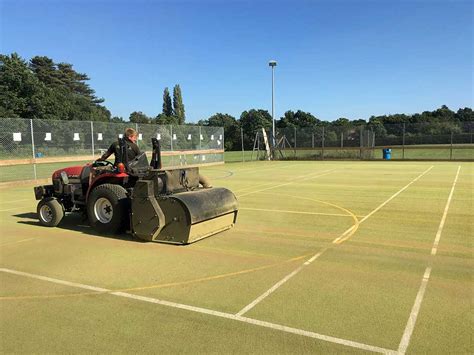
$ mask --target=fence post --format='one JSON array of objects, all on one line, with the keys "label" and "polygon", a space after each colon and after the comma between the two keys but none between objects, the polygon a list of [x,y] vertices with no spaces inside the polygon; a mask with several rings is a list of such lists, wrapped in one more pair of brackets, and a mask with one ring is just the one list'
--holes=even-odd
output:
[{"label": "fence post", "polygon": [[325,128],[323,125],[322,130],[322,160],[324,160],[324,156],[325,140]]},{"label": "fence post", "polygon": [[172,125],[170,125],[170,150],[173,151],[173,134]]},{"label": "fence post", "polygon": [[314,144],[315,146],[314,142],[315,144],[314,139],[314,131],[312,134],[312,147],[314,150]]},{"label": "fence post", "polygon": [[453,131],[451,131],[450,144],[450,160],[452,160],[453,150]]},{"label": "fence post", "polygon": [[294,154],[296,159],[296,149],[297,145],[296,140],[297,139],[296,132],[296,127],[294,127]]},{"label": "fence post", "polygon": [[405,131],[406,127],[405,126],[405,121],[403,124],[403,128],[402,145],[402,158],[404,161],[405,157]]},{"label": "fence post", "polygon": [[343,148],[343,132],[341,132],[341,148]]},{"label": "fence post", "polygon": [[373,131],[372,134],[372,154],[374,158],[375,156],[375,131]]},{"label": "fence post", "polygon": [[360,126],[360,160],[362,160],[362,154],[363,138],[363,126]]},{"label": "fence post", "polygon": [[201,143],[202,132],[201,128],[203,127],[199,126],[199,150],[202,150],[202,141]]},{"label": "fence post", "polygon": [[32,148],[33,162],[34,177],[35,181],[37,179],[36,162],[36,158],[35,147],[34,138],[33,121],[34,120],[30,119],[30,123],[31,139]]},{"label": "fence post", "polygon": [[243,132],[243,128],[241,128],[241,139],[242,155],[242,162],[245,162],[245,154],[244,147]]},{"label": "fence post", "polygon": [[94,159],[95,154],[94,139],[94,134],[93,123],[94,122],[90,121],[91,129],[91,135],[92,151],[92,156]]}]

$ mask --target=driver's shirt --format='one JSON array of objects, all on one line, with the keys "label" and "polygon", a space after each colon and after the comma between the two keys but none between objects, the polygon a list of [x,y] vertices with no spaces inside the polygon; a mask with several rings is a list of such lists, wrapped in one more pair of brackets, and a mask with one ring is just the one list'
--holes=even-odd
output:
[{"label": "driver's shirt", "polygon": [[[127,147],[127,154],[128,162],[132,161],[135,157],[141,154],[141,152],[137,145],[131,141],[127,138],[125,138],[126,145]],[[118,141],[111,144],[106,153],[108,157],[109,156],[114,153],[115,159],[114,165],[117,165],[119,162],[118,158],[120,154],[119,145]]]}]

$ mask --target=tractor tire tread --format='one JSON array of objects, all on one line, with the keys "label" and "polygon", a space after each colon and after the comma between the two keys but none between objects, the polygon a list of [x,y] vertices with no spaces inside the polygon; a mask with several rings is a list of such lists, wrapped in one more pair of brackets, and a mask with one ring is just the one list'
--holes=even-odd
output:
[{"label": "tractor tire tread", "polygon": [[[90,224],[97,231],[102,234],[116,234],[122,232],[127,226],[130,202],[125,188],[120,185],[106,183],[108,184],[101,184],[93,189],[88,199],[87,206],[87,212]],[[101,197],[106,197],[113,205],[114,215],[109,223],[102,223],[95,217],[93,207],[96,200]]]},{"label": "tractor tire tread", "polygon": [[[37,214],[41,225],[49,227],[56,227],[61,221],[65,215],[63,206],[61,204],[56,198],[49,197],[47,198],[41,199],[37,206]],[[41,218],[40,210],[43,205],[48,205],[52,213],[52,217],[51,221],[46,221]]]}]

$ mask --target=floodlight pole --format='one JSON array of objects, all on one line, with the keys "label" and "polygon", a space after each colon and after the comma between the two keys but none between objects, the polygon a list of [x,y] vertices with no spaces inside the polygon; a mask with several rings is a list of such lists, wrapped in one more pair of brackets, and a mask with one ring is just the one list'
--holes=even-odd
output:
[{"label": "floodlight pole", "polygon": [[274,68],[277,64],[278,63],[274,60],[270,60],[269,63],[269,65],[272,69],[272,125],[273,147],[274,149],[276,144],[275,135],[275,126],[274,107]]}]

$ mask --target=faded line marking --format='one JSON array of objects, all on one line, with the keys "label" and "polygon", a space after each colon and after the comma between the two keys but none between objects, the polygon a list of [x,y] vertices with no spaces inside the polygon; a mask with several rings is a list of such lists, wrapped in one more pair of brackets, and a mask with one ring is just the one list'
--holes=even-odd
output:
[{"label": "faded line marking", "polygon": [[309,212],[301,211],[281,210],[267,209],[253,208],[249,208],[239,207],[239,210],[247,210],[256,211],[271,212],[282,213],[299,214],[312,215],[333,216],[349,217],[351,216],[347,214],[327,213]]},{"label": "faded line marking", "polygon": [[[370,217],[377,212],[387,204],[419,179],[430,171],[434,166],[430,166],[430,167],[410,182],[394,194],[388,199],[363,218],[359,223],[360,224],[367,220]],[[349,234],[353,228],[354,227],[351,227],[343,233],[340,237],[336,238],[333,242],[335,244],[339,244],[346,240],[350,238],[350,237],[353,233]]]},{"label": "faded line marking", "polygon": [[[399,346],[398,351],[401,354],[405,354],[410,342],[411,337],[416,323],[417,317],[419,313],[431,272],[431,267],[427,267],[426,269],[418,292],[412,309]],[[461,166],[459,166],[454,180],[451,189],[440,223],[433,245],[431,252],[431,256],[434,257],[436,255],[437,249],[442,232],[455,188],[458,177],[460,172]]]},{"label": "faded line marking", "polygon": [[431,255],[436,255],[438,246],[441,236],[442,230],[443,230],[446,219],[454,191],[459,175],[462,166],[458,166],[458,168],[451,190],[444,211],[438,230],[435,239],[434,244],[431,251]]},{"label": "faded line marking", "polygon": [[9,242],[1,244],[0,243],[0,247],[2,247],[8,245],[15,244],[28,241],[36,239],[37,238],[27,238],[29,239],[25,239],[17,241]]},{"label": "faded line marking", "polygon": [[[302,265],[279,281],[268,290],[253,301],[238,312],[237,315],[242,315],[249,311],[271,294],[290,279],[302,270],[303,266],[309,265],[315,260],[320,257],[323,253],[330,248],[326,248],[313,256]],[[296,196],[296,198],[302,199],[325,204],[346,212],[348,217],[352,217],[354,222],[353,226],[343,233],[343,235],[347,235],[347,239],[354,234],[357,230],[360,223],[357,217],[349,210],[343,207],[324,201],[309,198],[305,197]],[[279,196],[284,196],[295,197],[295,196],[283,194],[279,194]]]},{"label": "faded line marking", "polygon": [[[325,204],[336,206],[334,207],[341,209],[347,212],[354,218],[355,224],[349,228],[340,236],[333,241],[334,244],[339,244],[349,239],[357,230],[360,224],[374,214],[399,194],[424,175],[434,167],[432,166],[421,174],[380,205],[374,210],[366,216],[359,222],[356,216],[351,212],[339,206],[328,203]],[[241,315],[247,312],[267,297],[291,278],[295,275],[302,270],[303,266],[311,264],[315,260],[326,251],[329,249],[327,248],[320,252],[315,255],[301,266],[297,269],[288,275],[282,280],[277,283],[273,286],[267,291],[242,309],[236,315]]]},{"label": "faded line marking", "polygon": [[[159,284],[112,290],[99,291],[90,293],[90,295],[98,293],[110,292],[135,291],[162,288],[181,286],[208,281],[216,280],[229,277],[237,276],[258,271],[264,270],[303,259],[310,255],[302,255],[276,263],[264,265],[259,267],[248,269],[222,274],[194,279],[190,280]],[[56,298],[64,297],[79,296],[89,295],[87,294],[79,293],[81,294],[45,295],[32,295],[10,296],[4,296],[0,297],[0,300],[31,299]]]},{"label": "faded line marking", "polygon": [[335,171],[337,169],[333,169],[329,170],[326,170],[326,171],[303,175],[296,178],[291,181],[281,184],[258,190],[245,193],[239,195],[236,197],[243,197],[252,194],[265,191],[276,188],[289,185],[294,183],[316,178],[331,174],[331,173]]},{"label": "faded line marking", "polygon": [[228,313],[177,303],[162,300],[123,292],[112,291],[107,289],[51,278],[4,268],[0,268],[0,271],[50,282],[73,287],[86,289],[101,292],[106,292],[111,295],[130,299],[189,311],[218,317],[232,320],[280,331],[293,334],[312,338],[345,346],[379,353],[394,354],[393,350],[383,348],[344,339],[334,337],[287,326],[235,315]]}]

